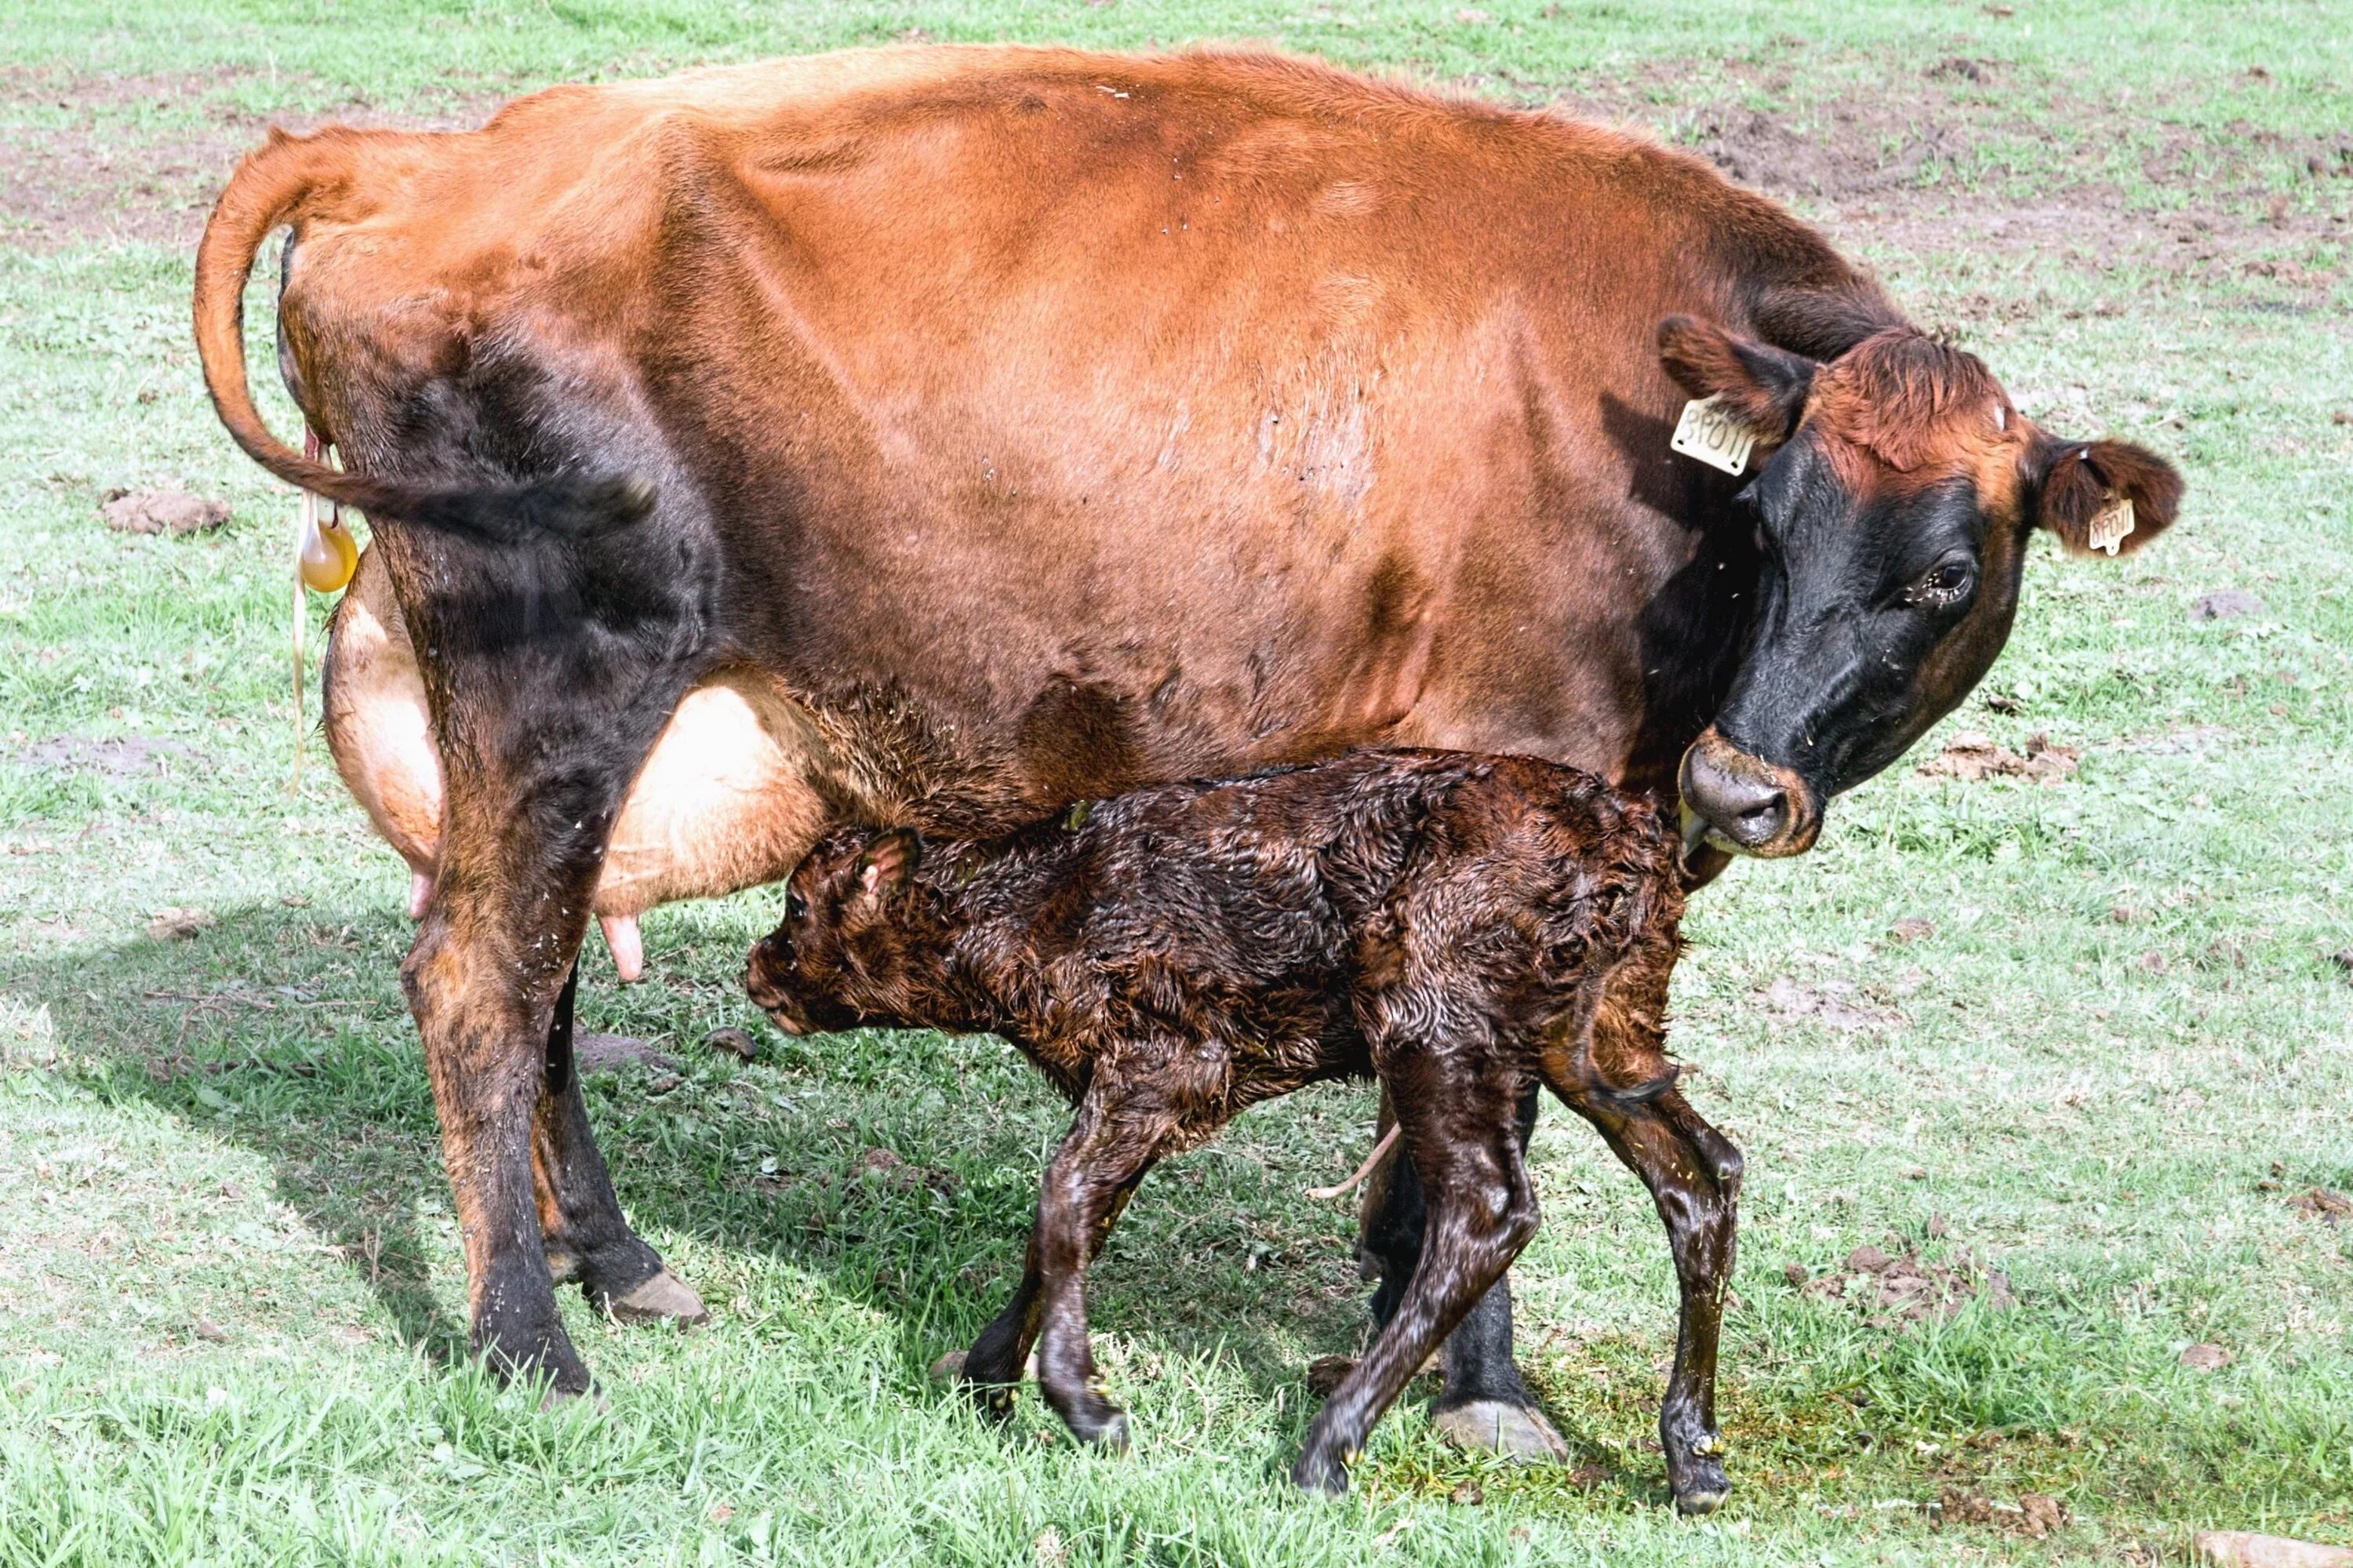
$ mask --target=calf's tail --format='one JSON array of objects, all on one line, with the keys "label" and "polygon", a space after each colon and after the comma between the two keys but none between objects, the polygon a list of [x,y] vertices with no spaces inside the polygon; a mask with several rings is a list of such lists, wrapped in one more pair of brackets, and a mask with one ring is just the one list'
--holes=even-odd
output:
[{"label": "calf's tail", "polygon": [[651,510],[653,488],[642,476],[563,476],[503,486],[438,486],[335,469],[296,450],[269,431],[251,396],[244,348],[243,294],[256,258],[265,238],[283,222],[299,223],[316,204],[347,195],[365,172],[364,148],[378,133],[335,128],[299,138],[272,128],[268,143],[245,158],[214,208],[197,251],[194,301],[195,333],[206,384],[223,425],[248,456],[277,477],[328,500],[360,510],[371,517],[506,542],[550,530],[573,531],[633,522]]}]

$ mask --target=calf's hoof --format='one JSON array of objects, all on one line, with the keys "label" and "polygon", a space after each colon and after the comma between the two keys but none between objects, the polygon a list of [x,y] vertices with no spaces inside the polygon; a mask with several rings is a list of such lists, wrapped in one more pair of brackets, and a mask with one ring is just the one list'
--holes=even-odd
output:
[{"label": "calf's hoof", "polygon": [[1080,1439],[1102,1453],[1114,1455],[1126,1453],[1130,1446],[1130,1434],[1125,1412],[1112,1407],[1106,1415],[1089,1418],[1082,1425],[1079,1422],[1071,1423],[1071,1430]]},{"label": "calf's hoof", "polygon": [[1481,1399],[1438,1410],[1431,1418],[1439,1433],[1461,1448],[1488,1452],[1521,1464],[1565,1463],[1570,1455],[1567,1445],[1546,1418],[1532,1405],[1494,1399]]},{"label": "calf's hoof", "polygon": [[1732,1489],[1712,1439],[1706,1439],[1707,1447],[1696,1447],[1679,1461],[1671,1454],[1668,1478],[1677,1510],[1687,1516],[1700,1516],[1714,1512],[1726,1501]]},{"label": "calf's hoof", "polygon": [[968,1353],[963,1351],[951,1351],[939,1357],[929,1368],[927,1375],[930,1382],[942,1385],[952,1385],[961,1380]]},{"label": "calf's hoof", "polygon": [[1292,1470],[1292,1479],[1295,1485],[1313,1495],[1326,1498],[1338,1498],[1346,1494],[1349,1485],[1345,1458],[1337,1451],[1312,1446],[1302,1453]]},{"label": "calf's hoof", "polygon": [[669,1320],[688,1328],[707,1322],[711,1315],[697,1293],[664,1267],[627,1292],[605,1298],[604,1305],[616,1319],[626,1324]]}]

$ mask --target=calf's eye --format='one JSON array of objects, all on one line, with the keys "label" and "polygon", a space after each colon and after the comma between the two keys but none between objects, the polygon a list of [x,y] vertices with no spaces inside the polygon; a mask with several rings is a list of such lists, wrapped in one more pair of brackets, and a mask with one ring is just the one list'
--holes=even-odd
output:
[{"label": "calf's eye", "polygon": [[797,891],[788,891],[786,902],[785,913],[787,919],[797,921],[806,917],[808,911],[807,902]]}]

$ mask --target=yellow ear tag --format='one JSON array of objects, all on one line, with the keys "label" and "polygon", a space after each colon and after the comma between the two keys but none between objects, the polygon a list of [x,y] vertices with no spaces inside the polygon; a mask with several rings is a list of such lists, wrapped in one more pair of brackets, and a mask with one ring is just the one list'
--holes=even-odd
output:
[{"label": "yellow ear tag", "polygon": [[2118,553],[2123,539],[2135,531],[2135,507],[2129,497],[2116,497],[2091,520],[2087,535],[2088,549],[2104,551],[2113,557]]},{"label": "yellow ear tag", "polygon": [[1735,418],[1720,396],[1687,402],[1670,441],[1672,450],[1736,476],[1743,472],[1757,439],[1757,432]]}]

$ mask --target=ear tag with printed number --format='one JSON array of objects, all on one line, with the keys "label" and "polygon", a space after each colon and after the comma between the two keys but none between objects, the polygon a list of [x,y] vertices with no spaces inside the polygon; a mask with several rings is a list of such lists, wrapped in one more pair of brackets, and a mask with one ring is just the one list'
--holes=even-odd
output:
[{"label": "ear tag with printed number", "polygon": [[2086,544],[2091,550],[2103,551],[2112,556],[2116,555],[2125,537],[2135,531],[2135,507],[2129,497],[2116,497],[2109,502],[2090,522]]},{"label": "ear tag with printed number", "polygon": [[1720,396],[1687,402],[1671,441],[1671,449],[1735,476],[1743,472],[1757,440],[1757,433],[1732,415]]}]

